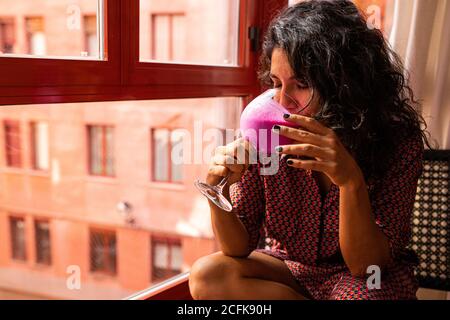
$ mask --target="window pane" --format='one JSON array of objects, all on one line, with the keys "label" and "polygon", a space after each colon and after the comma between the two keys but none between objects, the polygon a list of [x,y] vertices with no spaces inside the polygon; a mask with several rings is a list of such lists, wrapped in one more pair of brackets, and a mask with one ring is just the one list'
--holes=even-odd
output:
[{"label": "window pane", "polygon": [[16,260],[26,260],[26,254],[25,231],[25,223],[24,219],[20,218],[11,218],[10,221],[11,243],[12,258]]},{"label": "window pane", "polygon": [[169,181],[169,131],[165,129],[155,129],[153,132],[153,147],[154,157],[153,155],[154,163],[154,173],[153,171],[155,181]]},{"label": "window pane", "polygon": [[[390,35],[392,27],[394,12],[395,0],[352,0],[358,7],[369,19],[378,29],[382,30],[386,37],[386,39]],[[293,5],[304,0],[289,0],[289,5]]]},{"label": "window pane", "polygon": [[90,158],[90,173],[96,175],[102,175],[104,171],[103,164],[103,127],[99,126],[88,126],[89,136],[89,140],[90,146],[89,144]]},{"label": "window pane", "polygon": [[[240,97],[222,98],[184,99],[6,106],[0,106],[0,124],[10,121],[24,129],[21,133],[23,166],[12,170],[6,165],[4,139],[0,143],[0,230],[7,230],[9,235],[0,241],[0,285],[0,296],[8,296],[12,291],[31,298],[88,299],[122,299],[190,268],[197,259],[217,250],[211,227],[208,202],[193,185],[196,179],[205,180],[211,153],[218,144],[224,128],[236,128],[242,107]],[[183,136],[182,183],[153,183],[153,164],[152,133],[153,129],[159,138],[165,159],[163,163],[168,169],[172,163],[167,151],[169,140],[175,148]],[[31,123],[44,123],[48,125],[49,171],[43,175],[31,170],[31,145],[34,140],[28,129]],[[113,137],[110,150],[114,150],[114,176],[105,179],[89,173],[90,161],[97,162],[101,172],[101,153],[96,151],[90,160],[91,144],[97,146],[93,150],[101,149],[101,138]],[[73,274],[79,266],[82,276],[81,289],[73,290],[67,287],[68,269]],[[10,217],[16,214],[23,217],[32,230],[27,230],[22,224],[10,226]],[[153,237],[172,239],[163,247],[154,249]],[[43,262],[50,260],[51,267],[44,269],[45,277],[36,265],[38,259]],[[27,263],[18,263],[12,256],[13,242],[17,258],[27,257]],[[171,165],[171,177],[178,176],[178,166]],[[46,225],[35,224],[46,221],[50,227],[48,233]],[[13,237],[8,230],[16,230]],[[35,243],[35,237],[42,239]],[[3,138],[3,125],[0,134]]]},{"label": "window pane", "polygon": [[41,170],[49,170],[49,153],[48,128],[48,124],[43,122],[39,122],[37,123],[33,123],[31,127],[33,139],[35,140],[31,142],[34,143],[32,148],[35,154],[33,158],[34,162],[34,169]]},{"label": "window pane", "polygon": [[213,65],[237,65],[239,24],[239,0],[202,0],[180,1],[150,0],[140,0],[140,61],[153,61],[187,63]]},{"label": "window pane", "polygon": [[48,222],[36,221],[35,226],[35,230],[36,252],[36,261],[41,264],[51,265],[51,254],[50,231],[50,227]]},{"label": "window pane", "polygon": [[4,121],[5,150],[6,162],[7,166],[14,167],[22,167],[21,159],[22,155],[21,144],[20,123],[17,121]]},{"label": "window pane", "polygon": [[105,139],[106,147],[105,145],[106,155],[106,167],[105,171],[107,176],[113,176],[114,174],[114,129],[110,127],[105,127],[105,135],[106,135]]},{"label": "window pane", "polygon": [[172,270],[180,272],[182,269],[183,260],[182,253],[182,249],[180,245],[172,245],[171,248],[171,268]]},{"label": "window pane", "polygon": [[101,23],[103,16],[103,0],[91,0],[87,1],[81,0],[0,0],[0,55],[19,55],[23,57],[58,57],[82,59],[97,59],[102,60],[104,55],[99,49],[104,40],[104,28]]},{"label": "window pane", "polygon": [[163,243],[155,243],[154,246],[154,259],[153,263],[154,267],[159,268],[166,269],[169,267],[169,263],[168,258],[169,253],[167,244]]},{"label": "window pane", "polygon": [[184,169],[183,162],[183,142],[184,132],[176,130],[171,132],[171,149],[172,159],[171,163],[172,167],[171,171],[172,177],[173,182],[183,182],[183,167]]}]

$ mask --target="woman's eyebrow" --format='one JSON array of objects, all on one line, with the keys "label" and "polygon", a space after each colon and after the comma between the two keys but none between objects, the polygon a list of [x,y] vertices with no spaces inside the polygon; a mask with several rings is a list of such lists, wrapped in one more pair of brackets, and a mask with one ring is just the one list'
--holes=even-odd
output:
[{"label": "woman's eyebrow", "polygon": [[[279,80],[279,77],[276,75],[272,73],[270,73],[269,76],[271,78],[275,78]],[[296,80],[300,81],[300,79],[296,79],[298,78],[294,75],[295,76],[292,76],[288,79],[286,80]]]}]

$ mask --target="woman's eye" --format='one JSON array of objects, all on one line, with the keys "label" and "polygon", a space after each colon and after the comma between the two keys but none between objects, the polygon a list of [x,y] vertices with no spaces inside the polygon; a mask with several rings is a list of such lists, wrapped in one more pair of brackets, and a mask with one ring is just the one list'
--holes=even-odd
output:
[{"label": "woman's eye", "polygon": [[300,89],[307,89],[309,86],[307,84],[301,83],[297,83],[297,88]]}]

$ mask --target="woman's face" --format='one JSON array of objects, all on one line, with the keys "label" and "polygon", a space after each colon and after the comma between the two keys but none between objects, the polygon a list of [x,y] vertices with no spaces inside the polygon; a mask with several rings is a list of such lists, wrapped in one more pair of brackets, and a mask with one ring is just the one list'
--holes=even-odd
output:
[{"label": "woman's face", "polygon": [[319,101],[317,93],[313,95],[313,89],[308,87],[307,84],[302,82],[298,79],[296,79],[295,74],[290,65],[286,54],[284,50],[276,47],[273,51],[271,61],[271,76],[274,86],[277,90],[276,100],[282,105],[292,114],[298,114],[311,117],[317,113],[319,105]]}]

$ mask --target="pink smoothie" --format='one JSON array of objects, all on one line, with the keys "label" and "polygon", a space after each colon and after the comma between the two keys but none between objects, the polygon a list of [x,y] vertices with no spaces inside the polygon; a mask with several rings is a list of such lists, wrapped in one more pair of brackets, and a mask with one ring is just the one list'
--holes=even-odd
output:
[{"label": "pink smoothie", "polygon": [[290,122],[285,121],[283,117],[284,114],[290,114],[287,110],[273,99],[273,90],[269,90],[264,93],[255,99],[246,107],[241,116],[240,123],[240,128],[244,137],[248,138],[251,143],[255,146],[258,151],[269,155],[275,152],[275,147],[282,145],[286,145],[294,143],[291,139],[279,135],[273,132],[272,129],[274,125],[279,125],[296,128],[297,126]]}]

